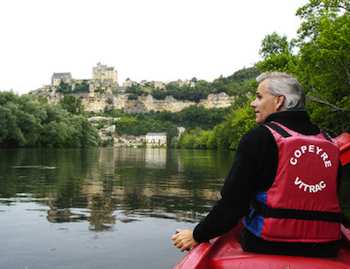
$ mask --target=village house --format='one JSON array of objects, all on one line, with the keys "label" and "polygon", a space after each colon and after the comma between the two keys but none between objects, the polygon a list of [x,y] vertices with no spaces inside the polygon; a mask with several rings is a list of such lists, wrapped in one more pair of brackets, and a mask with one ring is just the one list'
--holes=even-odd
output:
[{"label": "village house", "polygon": [[166,146],[167,144],[167,136],[165,132],[155,133],[151,133],[151,132],[146,134],[146,145],[149,146]]}]

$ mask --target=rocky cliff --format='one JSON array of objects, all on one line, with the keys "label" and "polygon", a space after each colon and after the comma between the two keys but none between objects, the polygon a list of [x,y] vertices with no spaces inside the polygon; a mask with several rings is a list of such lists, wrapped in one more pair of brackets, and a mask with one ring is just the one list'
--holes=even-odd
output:
[{"label": "rocky cliff", "polygon": [[[229,96],[223,92],[218,94],[209,94],[207,99],[203,99],[198,102],[177,100],[171,96],[167,96],[164,100],[156,100],[152,95],[140,96],[135,100],[128,100],[128,94],[122,94],[114,95],[109,93],[101,94],[90,94],[92,93],[76,94],[72,93],[71,95],[81,99],[85,110],[89,112],[100,112],[109,109],[118,109],[123,110],[128,113],[144,113],[152,111],[160,111],[178,112],[190,106],[202,106],[209,109],[214,108],[222,108],[229,107],[234,101],[234,97]],[[57,103],[62,99],[64,95],[58,92],[52,87],[43,89],[30,93],[32,94],[46,97],[50,103]]]},{"label": "rocky cliff", "polygon": [[164,100],[158,100],[152,97],[152,95],[143,96],[139,96],[137,100],[128,100],[128,94],[123,94],[113,97],[112,101],[110,96],[109,99],[103,96],[99,97],[89,98],[84,99],[83,102],[86,111],[98,112],[103,110],[109,106],[114,108],[123,110],[128,113],[143,113],[153,111],[160,111],[178,112],[190,106],[202,106],[209,109],[214,108],[222,108],[229,107],[232,103],[234,101],[234,97],[230,97],[225,93],[221,93],[217,94],[210,94],[207,99],[199,100],[201,102],[197,103],[190,101],[181,101],[176,99],[171,96],[167,96]]}]

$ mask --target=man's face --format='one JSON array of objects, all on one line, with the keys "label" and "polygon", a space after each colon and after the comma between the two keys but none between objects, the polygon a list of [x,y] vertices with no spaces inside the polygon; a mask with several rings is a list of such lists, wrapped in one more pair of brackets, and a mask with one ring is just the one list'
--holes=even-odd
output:
[{"label": "man's face", "polygon": [[268,90],[267,84],[267,80],[263,80],[259,85],[256,92],[256,96],[255,100],[251,102],[251,106],[254,110],[256,117],[256,123],[263,123],[268,116],[273,113],[279,111],[283,104],[284,98],[284,96],[273,96]]}]

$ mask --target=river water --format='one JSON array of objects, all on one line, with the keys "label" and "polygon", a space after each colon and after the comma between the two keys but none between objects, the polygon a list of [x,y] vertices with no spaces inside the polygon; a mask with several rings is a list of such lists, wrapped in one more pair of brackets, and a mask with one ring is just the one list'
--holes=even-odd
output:
[{"label": "river water", "polygon": [[192,228],[201,217],[206,214],[215,201],[225,176],[230,168],[234,152],[197,151],[188,150],[101,148],[85,150],[72,149],[66,150],[40,149],[0,150],[0,268],[23,269],[58,268],[84,269],[95,268],[103,269],[108,268],[132,269],[140,268],[161,269],[172,268],[184,254],[173,247],[170,238],[176,228]]}]

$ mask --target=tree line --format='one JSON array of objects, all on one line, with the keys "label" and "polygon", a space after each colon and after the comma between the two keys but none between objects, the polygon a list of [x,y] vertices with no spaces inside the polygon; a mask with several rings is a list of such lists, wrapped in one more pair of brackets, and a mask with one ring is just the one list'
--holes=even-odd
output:
[{"label": "tree line", "polygon": [[[100,141],[98,133],[98,128],[90,124],[88,120],[88,116],[94,116],[95,114],[85,113],[80,99],[70,95],[65,95],[61,101],[57,104],[49,104],[46,99],[30,95],[25,95],[19,96],[11,92],[0,92],[0,147],[83,147],[96,146],[100,145]],[[169,139],[169,145],[172,139],[178,135],[178,131],[177,127],[180,126],[191,129],[197,127],[205,129],[213,128],[217,123],[222,121],[229,112],[229,109],[206,109],[203,107],[192,106],[177,113],[165,112],[153,112],[142,114],[128,114],[118,110],[107,111],[99,115],[116,118],[116,130],[119,135],[144,135],[148,132],[166,132]]]},{"label": "tree line", "polygon": [[[222,122],[230,111],[230,108],[219,108],[209,109],[199,106],[191,106],[177,113],[167,112],[153,112],[138,114],[129,114],[125,113],[120,110],[113,110],[105,112],[100,116],[108,116],[119,119],[116,122],[116,132],[120,135],[133,135],[137,136],[144,135],[148,132],[167,132],[169,146],[174,137],[178,136],[178,131],[177,127],[183,127],[190,130],[194,128],[210,129],[215,127],[218,122]],[[172,142],[173,146],[177,143]]]},{"label": "tree line", "polygon": [[65,107],[69,107],[72,97],[64,98],[61,103],[57,105],[48,104],[47,101],[28,95],[18,96],[11,92],[0,92],[0,147],[54,147],[58,148],[63,147],[86,147],[99,145],[99,137],[97,131],[88,121],[86,117],[82,114],[80,110],[76,110],[77,106],[74,105],[74,113],[68,111]]},{"label": "tree line", "polygon": [[[255,65],[259,72],[274,71],[280,71],[290,73],[298,79],[304,88],[308,99],[307,106],[311,119],[324,130],[335,136],[345,131],[350,131],[350,2],[346,0],[309,0],[308,3],[298,9],[296,15],[300,17],[302,21],[297,33],[297,38],[290,40],[276,32],[266,35],[261,44],[260,53],[262,60]],[[246,100],[241,99],[240,105],[236,104],[226,119],[211,130],[192,129],[183,135],[178,143],[179,147],[190,148],[224,148],[235,149],[241,135],[254,126],[253,114],[250,106],[251,98]],[[243,90],[249,93],[255,87],[252,79],[247,85],[252,86]]]},{"label": "tree line", "polygon": [[129,100],[136,100],[138,96],[151,94],[155,99],[164,100],[167,96],[171,96],[178,100],[189,100],[197,103],[202,99],[207,99],[209,94],[215,94],[223,92],[231,96],[235,96],[245,94],[250,85],[246,82],[259,74],[258,70],[254,67],[250,67],[248,68],[244,68],[234,73],[233,75],[226,77],[221,76],[212,82],[210,82],[193,78],[186,83],[171,82],[166,84],[163,89],[156,88],[152,84],[148,83],[145,85],[135,84],[127,88],[125,92],[129,94]]}]

